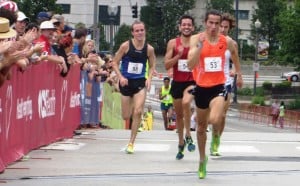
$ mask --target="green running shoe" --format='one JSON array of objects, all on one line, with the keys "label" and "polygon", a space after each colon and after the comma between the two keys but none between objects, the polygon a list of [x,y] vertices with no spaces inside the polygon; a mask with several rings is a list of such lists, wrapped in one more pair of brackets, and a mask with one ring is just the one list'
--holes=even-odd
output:
[{"label": "green running shoe", "polygon": [[212,156],[220,156],[219,150],[220,140],[220,136],[212,136],[211,146],[210,148],[210,152]]},{"label": "green running shoe", "polygon": [[206,176],[206,167],[208,159],[207,155],[206,157],[205,155],[205,159],[202,163],[201,161],[198,171],[198,175],[199,179],[204,179]]},{"label": "green running shoe", "polygon": [[126,148],[125,150],[127,152],[125,153],[132,154],[134,153],[134,147],[132,143],[129,143]]}]

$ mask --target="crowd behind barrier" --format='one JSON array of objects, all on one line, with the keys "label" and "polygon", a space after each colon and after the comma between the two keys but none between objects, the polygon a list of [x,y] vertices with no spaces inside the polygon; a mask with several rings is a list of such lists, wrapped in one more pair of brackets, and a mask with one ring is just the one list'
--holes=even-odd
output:
[{"label": "crowd behind barrier", "polygon": [[[269,106],[262,106],[246,103],[243,103],[239,104],[239,119],[246,119],[252,121],[254,122],[252,123],[264,123],[270,125],[272,125],[271,107]],[[293,128],[298,132],[299,132],[300,122],[300,113],[299,111],[289,110],[285,110],[284,123],[284,128]],[[278,122],[276,126],[275,124],[275,127],[279,127],[279,126]]]},{"label": "crowd behind barrier", "polygon": [[79,72],[80,74],[79,64],[70,69],[68,76],[64,78],[58,75],[60,69],[51,63],[43,63],[31,66],[25,71],[21,73],[17,67],[13,67],[11,80],[5,82],[0,91],[0,172],[4,171],[6,166],[26,155],[29,151],[61,139],[68,138],[73,136],[73,131],[78,127],[80,120],[80,109]]}]

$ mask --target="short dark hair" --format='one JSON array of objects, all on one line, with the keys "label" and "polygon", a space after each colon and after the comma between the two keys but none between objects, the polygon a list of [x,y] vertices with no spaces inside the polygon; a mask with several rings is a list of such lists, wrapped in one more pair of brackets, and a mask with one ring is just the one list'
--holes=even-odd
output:
[{"label": "short dark hair", "polygon": [[80,27],[76,29],[75,32],[74,38],[79,39],[82,37],[88,36],[87,35],[87,29],[83,27]]},{"label": "short dark hair", "polygon": [[26,33],[34,28],[37,28],[35,29],[39,30],[39,25],[37,23],[31,22],[27,24],[25,29],[25,33]]},{"label": "short dark hair", "polygon": [[179,20],[179,23],[177,24],[181,25],[183,19],[188,19],[192,20],[192,25],[194,25],[194,18],[192,16],[185,14],[186,15],[182,15]]},{"label": "short dark hair", "polygon": [[208,10],[205,15],[205,23],[208,19],[209,15],[215,15],[220,17],[220,23],[222,19],[222,15],[220,11],[213,9],[209,10]]},{"label": "short dark hair", "polygon": [[164,81],[168,80],[169,82],[170,80],[170,78],[168,77],[164,77],[163,80]]}]

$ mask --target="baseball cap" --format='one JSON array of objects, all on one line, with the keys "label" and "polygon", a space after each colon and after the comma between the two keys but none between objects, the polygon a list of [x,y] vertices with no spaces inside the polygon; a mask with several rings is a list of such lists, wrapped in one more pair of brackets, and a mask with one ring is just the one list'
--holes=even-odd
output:
[{"label": "baseball cap", "polygon": [[14,29],[10,28],[9,24],[9,20],[5,18],[1,17],[0,18],[0,39],[5,39],[12,38],[16,36],[16,31]]},{"label": "baseball cap", "polygon": [[52,21],[44,21],[40,24],[40,28],[41,30],[44,29],[55,29],[54,25],[53,25]]},{"label": "baseball cap", "polygon": [[46,19],[50,20],[51,18],[47,12],[39,12],[37,16],[37,19]]},{"label": "baseball cap", "polygon": [[17,21],[25,21],[23,20],[29,21],[29,19],[23,12],[19,11],[17,13]]},{"label": "baseball cap", "polygon": [[63,22],[64,18],[63,16],[59,14],[56,14],[52,16],[52,19],[55,19],[59,21],[57,22]]}]

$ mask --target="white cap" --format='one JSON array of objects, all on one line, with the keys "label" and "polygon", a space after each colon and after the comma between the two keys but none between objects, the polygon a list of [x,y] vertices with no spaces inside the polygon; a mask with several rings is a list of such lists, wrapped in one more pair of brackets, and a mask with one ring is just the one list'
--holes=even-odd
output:
[{"label": "white cap", "polygon": [[52,21],[45,21],[40,24],[40,29],[56,29],[53,24]]},{"label": "white cap", "polygon": [[17,21],[23,21],[27,19],[28,22],[29,20],[29,19],[23,12],[19,11],[17,13]]}]

